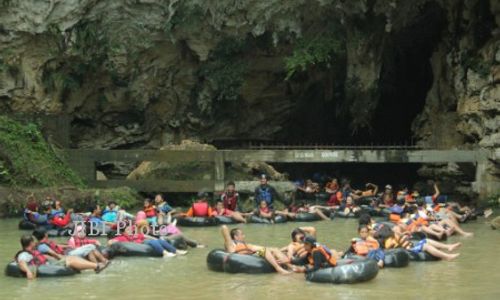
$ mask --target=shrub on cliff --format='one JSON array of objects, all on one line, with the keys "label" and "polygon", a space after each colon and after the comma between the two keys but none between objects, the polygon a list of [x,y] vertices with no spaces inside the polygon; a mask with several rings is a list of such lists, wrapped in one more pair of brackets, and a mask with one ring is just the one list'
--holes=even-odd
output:
[{"label": "shrub on cliff", "polygon": [[68,167],[62,157],[62,153],[58,153],[56,148],[52,147],[43,137],[38,127],[35,123],[28,123],[24,124],[5,116],[0,116],[0,183],[5,184],[22,187],[34,187],[32,186],[46,187],[60,185],[66,185],[83,186],[81,179]]}]

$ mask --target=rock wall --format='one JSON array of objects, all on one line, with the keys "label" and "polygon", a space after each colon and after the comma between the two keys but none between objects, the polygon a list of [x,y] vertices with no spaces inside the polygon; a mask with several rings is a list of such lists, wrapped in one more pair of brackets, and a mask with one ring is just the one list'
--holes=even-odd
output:
[{"label": "rock wall", "polygon": [[[271,139],[340,142],[350,143],[354,140],[375,141],[394,127],[404,127],[401,122],[413,122],[412,131],[399,133],[398,137],[415,135],[421,145],[435,148],[478,147],[494,150],[499,148],[499,41],[500,5],[495,0],[355,0],[302,0],[290,1],[268,0],[107,0],[28,0],[24,1],[0,1],[0,110],[7,113],[27,113],[40,112],[68,115],[71,119],[72,146],[84,148],[120,149],[127,148],[155,148],[189,139],[211,142],[226,139]],[[386,110],[384,99],[391,90],[394,79],[408,73],[423,71],[400,69],[406,67],[395,57],[415,57],[432,68],[432,77],[425,75],[406,78],[404,89],[408,94],[393,94],[395,103],[414,111],[401,117],[398,111]],[[490,181],[498,181],[499,161],[495,157],[487,167]],[[413,85],[412,80],[430,80],[433,84],[427,93],[425,85]],[[131,166],[125,166],[118,173],[127,173]],[[428,96],[406,97],[417,92]],[[290,72],[291,65],[297,68],[297,72]],[[410,101],[422,103],[415,106]]]},{"label": "rock wall", "polygon": [[[490,182],[489,193],[498,193],[500,156],[493,154],[500,150],[500,40],[500,4],[496,1],[448,1],[447,26],[443,39],[431,59],[434,81],[431,89],[428,93],[424,110],[414,122],[414,131],[423,146],[435,148],[482,148],[491,151],[492,156],[484,171],[482,180]],[[467,168],[449,165],[439,170],[446,176],[453,176],[454,172],[465,173]],[[471,180],[454,182],[458,189],[470,188]],[[424,169],[421,174],[429,174]]]}]

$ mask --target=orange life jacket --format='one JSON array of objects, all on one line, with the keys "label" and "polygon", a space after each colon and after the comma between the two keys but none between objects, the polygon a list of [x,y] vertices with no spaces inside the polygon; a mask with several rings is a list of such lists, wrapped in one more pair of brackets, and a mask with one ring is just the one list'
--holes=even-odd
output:
[{"label": "orange life jacket", "polygon": [[391,222],[398,223],[401,221],[401,216],[398,214],[392,213],[389,215],[389,219]]},{"label": "orange life jacket", "polygon": [[332,266],[336,266],[336,261],[335,257],[324,248],[325,247],[321,245],[317,245],[319,246],[314,247],[311,252],[309,256],[308,254],[308,262],[310,265],[314,265],[313,253],[317,252],[317,251],[321,252],[326,259],[328,263]]},{"label": "orange life jacket", "polygon": [[359,255],[363,256],[367,255],[369,251],[374,250],[380,248],[379,243],[375,240],[370,240],[356,239],[354,243],[353,242],[353,247],[356,254]]},{"label": "orange life jacket", "polygon": [[408,225],[407,230],[411,232],[413,232],[417,230],[419,228],[423,226],[427,226],[428,225],[428,221],[420,217],[415,220],[412,220],[411,224]]},{"label": "orange life jacket", "polygon": [[254,251],[251,250],[245,242],[237,241],[232,240],[235,245],[235,250],[234,252],[238,254],[249,255],[254,254]]}]

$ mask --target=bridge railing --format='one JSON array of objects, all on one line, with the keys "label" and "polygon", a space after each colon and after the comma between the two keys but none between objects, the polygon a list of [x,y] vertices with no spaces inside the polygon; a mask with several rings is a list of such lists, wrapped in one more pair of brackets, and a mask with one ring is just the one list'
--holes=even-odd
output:
[{"label": "bridge railing", "polygon": [[[67,156],[70,164],[83,178],[90,186],[102,188],[108,187],[129,186],[141,191],[191,192],[195,192],[200,190],[215,191],[223,190],[225,179],[225,162],[249,162],[254,161],[288,163],[444,163],[449,162],[466,163],[475,163],[485,161],[489,155],[483,151],[475,150],[414,150],[392,149],[374,149],[370,150],[356,149],[303,149],[285,150],[281,149],[251,150],[180,151],[176,150],[99,150],[67,149]],[[158,179],[96,180],[96,162],[141,162],[143,161],[156,161],[176,163],[189,162],[209,162],[213,164],[213,175],[211,180],[162,180]],[[238,182],[243,186],[251,184],[248,182]]]}]

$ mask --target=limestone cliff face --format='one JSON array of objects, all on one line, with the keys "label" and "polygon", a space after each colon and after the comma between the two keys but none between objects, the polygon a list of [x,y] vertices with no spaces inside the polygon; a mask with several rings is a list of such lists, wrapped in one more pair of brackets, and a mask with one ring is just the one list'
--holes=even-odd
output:
[{"label": "limestone cliff face", "polygon": [[[42,112],[69,115],[71,119],[72,145],[78,147],[110,149],[140,147],[157,148],[186,138],[211,142],[218,139],[279,139],[343,141],[347,143],[354,137],[375,141],[383,134],[390,141],[392,131],[407,126],[386,120],[386,107],[400,108],[402,120],[408,120],[408,131],[398,135],[414,135],[422,145],[441,148],[476,146],[492,149],[499,149],[500,57],[499,31],[500,5],[495,0],[359,0],[353,1],[331,0],[235,0],[35,0],[17,1],[0,1],[0,109],[4,112]],[[289,60],[295,53],[300,58],[294,63],[303,67],[287,80]],[[498,175],[498,168],[492,163],[489,173]]]},{"label": "limestone cliff face", "polygon": [[[495,1],[448,1],[447,25],[443,38],[431,59],[434,79],[432,87],[427,95],[425,107],[422,113],[415,119],[413,129],[422,145],[435,148],[484,148],[490,150],[494,153],[500,149],[500,30],[500,4]],[[493,155],[487,168],[486,180],[498,181],[500,157]],[[446,174],[451,175],[458,168],[449,165],[444,168],[455,170]],[[455,182],[458,187],[461,182]],[[428,169],[421,172],[428,173]]]}]

